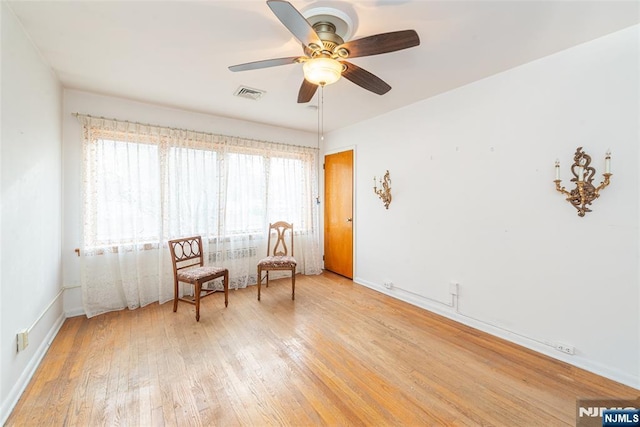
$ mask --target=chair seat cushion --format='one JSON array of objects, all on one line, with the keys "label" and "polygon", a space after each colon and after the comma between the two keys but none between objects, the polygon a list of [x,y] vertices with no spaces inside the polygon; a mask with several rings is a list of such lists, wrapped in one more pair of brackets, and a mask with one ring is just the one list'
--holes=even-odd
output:
[{"label": "chair seat cushion", "polygon": [[296,267],[297,263],[294,257],[288,256],[271,256],[264,258],[259,261],[258,265],[263,268],[291,268]]},{"label": "chair seat cushion", "polygon": [[214,278],[220,275],[226,271],[226,269],[217,267],[209,266],[203,266],[201,267],[179,271],[177,275],[178,280],[188,282],[195,282],[209,277]]}]

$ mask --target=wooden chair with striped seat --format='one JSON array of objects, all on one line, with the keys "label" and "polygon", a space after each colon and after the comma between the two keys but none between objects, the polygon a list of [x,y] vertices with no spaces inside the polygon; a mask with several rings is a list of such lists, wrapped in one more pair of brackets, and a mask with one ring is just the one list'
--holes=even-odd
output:
[{"label": "wooden chair with striped seat", "polygon": [[[201,235],[192,237],[170,240],[168,244],[171,254],[174,276],[174,302],[173,311],[177,312],[178,301],[183,301],[195,305],[196,315],[196,320],[199,321],[200,317],[200,299],[215,293],[214,289],[203,288],[204,284],[219,278],[223,279],[225,306],[228,307],[228,294],[229,276],[228,269],[204,265],[204,255]],[[193,297],[179,295],[179,282],[191,284],[194,288],[194,293]]]},{"label": "wooden chair with striped seat", "polygon": [[[293,240],[293,225],[283,221],[280,221],[269,225],[267,252],[267,257],[260,260],[257,266],[257,274],[258,300],[260,300],[261,294],[261,285],[263,280],[262,273],[266,271],[266,285],[268,288],[269,280],[269,271],[276,270],[280,270],[291,271],[292,295],[292,300],[295,300],[295,272],[297,263],[294,257]],[[275,242],[272,248],[272,234],[276,237]],[[289,242],[290,252],[287,246],[287,239]]]}]

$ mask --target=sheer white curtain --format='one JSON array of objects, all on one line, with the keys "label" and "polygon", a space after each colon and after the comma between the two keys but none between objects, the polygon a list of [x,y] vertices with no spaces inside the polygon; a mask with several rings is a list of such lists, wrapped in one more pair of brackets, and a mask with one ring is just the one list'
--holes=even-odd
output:
[{"label": "sheer white curtain", "polygon": [[295,231],[295,251],[299,274],[317,274],[321,272],[317,210],[314,197],[317,193],[317,149],[274,143],[78,115],[84,131],[83,156],[84,166],[82,279],[83,301],[87,316],[125,308],[133,309],[156,301],[165,302],[173,298],[173,280],[170,257],[166,242],[172,238],[202,235],[205,248],[205,263],[229,268],[232,289],[256,283],[256,264],[266,253],[266,235],[268,224],[280,220],[293,222]]}]

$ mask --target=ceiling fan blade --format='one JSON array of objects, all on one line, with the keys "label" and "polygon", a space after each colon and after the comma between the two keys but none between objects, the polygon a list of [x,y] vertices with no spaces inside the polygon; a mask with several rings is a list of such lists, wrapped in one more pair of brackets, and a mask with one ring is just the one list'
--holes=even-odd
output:
[{"label": "ceiling fan blade", "polygon": [[388,84],[378,77],[367,71],[353,64],[346,61],[340,61],[346,68],[342,71],[342,76],[365,89],[380,95],[387,93],[392,88]]},{"label": "ceiling fan blade", "polygon": [[300,88],[297,103],[306,103],[310,101],[316,92],[318,87],[317,85],[311,83],[304,79]]},{"label": "ceiling fan blade", "polygon": [[378,34],[347,42],[336,47],[335,51],[341,48],[346,48],[349,52],[348,58],[367,56],[387,53],[420,45],[420,40],[418,35],[415,30],[404,30],[393,32]]},{"label": "ceiling fan blade", "polygon": [[266,68],[276,66],[292,64],[298,62],[299,57],[288,57],[286,58],[280,58],[264,60],[235,65],[228,67],[230,71],[234,72],[252,70]]},{"label": "ceiling fan blade", "polygon": [[269,0],[267,3],[271,10],[282,23],[303,45],[308,46],[313,44],[322,49],[323,47],[323,43],[313,28],[300,12],[289,2],[280,0]]}]

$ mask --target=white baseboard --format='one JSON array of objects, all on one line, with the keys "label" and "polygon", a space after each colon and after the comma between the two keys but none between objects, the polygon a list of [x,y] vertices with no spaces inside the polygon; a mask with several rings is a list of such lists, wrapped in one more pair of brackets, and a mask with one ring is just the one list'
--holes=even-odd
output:
[{"label": "white baseboard", "polygon": [[594,361],[579,355],[567,355],[558,351],[550,345],[546,345],[540,340],[490,324],[490,323],[468,317],[443,304],[439,304],[425,297],[396,288],[392,289],[387,289],[382,286],[357,277],[354,282],[379,292],[437,314],[465,325],[522,346],[542,354],[620,383],[640,390],[640,378]]}]

